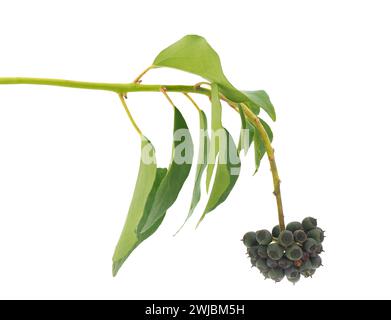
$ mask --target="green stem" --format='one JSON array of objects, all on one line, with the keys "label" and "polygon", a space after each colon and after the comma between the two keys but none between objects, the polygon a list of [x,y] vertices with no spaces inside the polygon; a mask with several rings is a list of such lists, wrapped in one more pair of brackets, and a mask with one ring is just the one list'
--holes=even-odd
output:
[{"label": "green stem", "polygon": [[285,230],[285,225],[283,209],[281,193],[280,186],[281,181],[279,177],[278,171],[275,159],[274,151],[267,133],[264,127],[257,116],[249,109],[246,105],[242,104],[244,109],[245,114],[247,117],[257,129],[263,141],[269,161],[272,175],[273,179],[274,189],[273,194],[275,195],[277,204],[279,224],[281,232]]},{"label": "green stem", "polygon": [[164,87],[167,92],[177,92],[196,93],[206,95],[210,95],[210,90],[203,88],[197,88],[192,85],[167,85],[149,84],[127,83],[112,83],[92,82],[78,81],[59,79],[38,78],[18,77],[0,77],[0,85],[13,85],[17,84],[34,85],[41,85],[54,86],[83,89],[111,91],[117,93],[125,94],[129,92],[161,92],[161,88]]}]

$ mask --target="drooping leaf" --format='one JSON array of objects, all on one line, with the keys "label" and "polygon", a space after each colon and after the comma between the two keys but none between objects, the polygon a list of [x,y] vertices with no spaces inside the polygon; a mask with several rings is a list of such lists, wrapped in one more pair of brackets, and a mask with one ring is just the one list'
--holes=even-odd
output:
[{"label": "drooping leaf", "polygon": [[238,144],[238,153],[240,153],[242,149],[243,150],[245,155],[247,154],[248,150],[252,143],[254,134],[254,128],[250,122],[247,119],[244,112],[243,108],[241,104],[238,104],[239,113],[241,118],[241,129],[240,136]]},{"label": "drooping leaf", "polygon": [[233,139],[227,130],[224,128],[225,136],[225,141],[221,141],[221,147],[218,160],[215,178],[208,202],[201,218],[198,224],[204,219],[207,214],[216,208],[225,201],[232,190],[238,178],[240,171],[240,159]]},{"label": "drooping leaf", "polygon": [[[266,149],[263,141],[259,132],[254,128],[255,129],[254,140],[254,146],[255,166],[255,170],[254,174],[256,174],[259,168],[260,164],[261,161],[266,151]],[[273,138],[273,133],[269,125],[263,120],[259,118],[260,121],[268,135],[270,141],[272,142]]]},{"label": "drooping leaf", "polygon": [[[270,100],[270,99],[267,93],[263,90],[258,90],[256,91],[244,91],[244,92],[250,100],[247,103],[250,108],[254,111],[255,108],[259,107],[263,109],[270,117],[274,122],[276,119],[276,115],[274,107]],[[259,109],[256,113],[257,114],[259,113]]]},{"label": "drooping leaf", "polygon": [[202,176],[207,165],[208,160],[209,142],[210,144],[208,133],[207,118],[204,112],[201,109],[199,112],[200,131],[200,135],[199,142],[200,140],[198,155],[198,162],[196,171],[195,180],[192,197],[191,203],[187,218],[178,233],[192,215],[195,209],[201,198],[201,182]]},{"label": "drooping leaf", "polygon": [[136,247],[147,238],[137,233],[137,228],[144,215],[148,215],[148,210],[145,209],[148,202],[148,198],[152,196],[156,190],[166,172],[166,169],[161,169],[156,167],[155,149],[149,140],[145,138],[142,138],[141,147],[141,158],[139,168],[139,172],[135,187],[133,196],[126,221],[115,251],[113,258],[113,275],[115,276],[123,264]]},{"label": "drooping leaf", "polygon": [[153,62],[153,66],[158,67],[169,67],[192,73],[218,85],[220,92],[227,98],[233,102],[238,103],[245,103],[257,115],[262,107],[275,121],[275,114],[273,106],[264,91],[241,91],[235,88],[228,80],[223,71],[220,59],[217,53],[203,37],[196,35],[187,35],[181,39],[160,52]]},{"label": "drooping leaf", "polygon": [[174,108],[174,139],[171,163],[167,172],[157,189],[153,201],[151,201],[151,208],[149,214],[144,216],[138,227],[138,232],[145,235],[165,215],[167,210],[171,207],[176,200],[181,189],[189,174],[193,157],[193,142],[185,120],[180,112],[177,108]]},{"label": "drooping leaf", "polygon": [[209,155],[208,165],[207,169],[206,186],[207,191],[209,191],[210,184],[213,174],[215,165],[215,161],[220,149],[220,135],[224,133],[222,122],[222,107],[219,96],[219,89],[218,84],[212,83],[211,88],[211,134],[211,147]]}]

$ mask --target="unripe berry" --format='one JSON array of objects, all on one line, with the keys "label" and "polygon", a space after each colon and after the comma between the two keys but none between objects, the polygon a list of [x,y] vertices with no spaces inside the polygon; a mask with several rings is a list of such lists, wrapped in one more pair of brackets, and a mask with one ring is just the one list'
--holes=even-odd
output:
[{"label": "unripe berry", "polygon": [[303,246],[305,251],[311,254],[316,253],[319,248],[319,243],[315,240],[311,238],[309,238],[304,244]]},{"label": "unripe berry", "polygon": [[287,269],[293,266],[293,262],[286,258],[287,257],[282,257],[278,262],[279,267],[283,269]]},{"label": "unripe berry", "polygon": [[317,220],[311,217],[308,217],[303,220],[302,225],[305,231],[311,230],[317,227]]},{"label": "unripe berry", "polygon": [[307,234],[302,230],[296,230],[294,233],[294,237],[295,241],[302,244],[303,243],[307,240]]},{"label": "unripe berry", "polygon": [[311,238],[321,243],[322,242],[324,241],[324,232],[323,230],[319,228],[316,228],[309,231],[308,230],[307,237],[310,238]]},{"label": "unripe berry", "polygon": [[275,269],[271,269],[268,273],[269,277],[276,282],[280,282],[284,278],[285,274],[283,270],[279,268],[273,268]]},{"label": "unripe berry", "polygon": [[269,268],[277,268],[278,266],[278,262],[269,258],[269,259],[266,260],[266,263]]},{"label": "unripe berry", "polygon": [[261,246],[263,245],[259,246],[258,247],[257,252],[258,256],[265,259],[268,258],[267,251],[267,246]]},{"label": "unripe berry", "polygon": [[293,284],[297,283],[300,279],[301,277],[300,272],[296,271],[298,270],[294,268],[290,268],[290,269],[285,270],[286,278],[287,276],[288,281],[292,282]]},{"label": "unripe berry", "polygon": [[261,258],[258,258],[256,262],[256,267],[262,272],[268,272],[269,270],[269,268],[266,263],[266,260]]},{"label": "unripe berry", "polygon": [[258,246],[254,246],[249,248],[248,247],[247,252],[250,258],[258,258],[258,254],[257,252],[258,250]]},{"label": "unripe berry", "polygon": [[255,267],[256,265],[257,258],[251,258],[251,261],[250,259],[252,267]]},{"label": "unripe berry", "polygon": [[280,227],[281,226],[277,225],[273,228],[272,232],[272,236],[275,238],[278,238],[280,234],[281,230],[280,232]]},{"label": "unripe berry", "polygon": [[320,267],[321,265],[322,267],[322,260],[320,256],[314,256],[316,257],[312,257],[311,260],[312,265],[314,269],[316,269]]},{"label": "unripe berry", "polygon": [[284,230],[286,231],[282,231],[280,234],[278,241],[281,246],[286,247],[290,246],[294,241],[294,237],[292,232],[288,230]]},{"label": "unripe berry", "polygon": [[278,260],[283,257],[284,253],[284,249],[278,244],[276,243],[272,243],[268,245],[267,249],[267,253],[270,259],[271,258],[273,260]]},{"label": "unripe berry", "polygon": [[286,230],[288,230],[292,232],[293,233],[298,230],[303,230],[303,227],[301,223],[296,221],[292,222],[291,222],[286,226]]},{"label": "unripe berry", "polygon": [[256,238],[256,236],[255,232],[249,232],[245,234],[242,241],[247,248],[258,245]]},{"label": "unripe berry", "polygon": [[256,238],[257,242],[261,245],[266,245],[270,244],[272,240],[272,236],[270,232],[267,230],[261,230],[256,232]]},{"label": "unripe berry", "polygon": [[322,244],[319,244],[316,248],[316,253],[318,254],[322,254],[320,253],[324,252]]},{"label": "unripe berry", "polygon": [[312,265],[311,260],[307,260],[307,261],[303,263],[299,269],[300,272],[303,273],[312,269],[313,269]]},{"label": "unripe berry", "polygon": [[301,259],[303,255],[303,251],[302,250],[298,245],[294,244],[287,248],[286,253],[287,258],[293,261],[295,261]]}]

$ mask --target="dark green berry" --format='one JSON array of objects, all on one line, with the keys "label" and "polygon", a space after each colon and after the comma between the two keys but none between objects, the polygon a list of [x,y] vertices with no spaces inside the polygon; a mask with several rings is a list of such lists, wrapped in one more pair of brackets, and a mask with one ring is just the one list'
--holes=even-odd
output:
[{"label": "dark green berry", "polygon": [[258,245],[258,243],[256,239],[256,233],[254,232],[249,232],[245,234],[242,241],[247,248]]},{"label": "dark green berry", "polygon": [[254,246],[249,248],[248,247],[247,252],[250,258],[257,258],[258,256],[258,252],[257,254],[258,248],[258,246]]},{"label": "dark green berry", "polygon": [[294,238],[296,242],[300,243],[304,243],[307,239],[307,234],[302,230],[296,230],[294,233]]},{"label": "dark green berry", "polygon": [[273,280],[276,282],[280,282],[284,278],[285,274],[283,270],[280,268],[273,268],[268,272],[268,276]]},{"label": "dark green berry", "polygon": [[311,261],[312,260],[307,260],[307,261],[303,263],[299,269],[300,272],[303,273],[312,269],[313,269],[313,267]]},{"label": "dark green berry", "polygon": [[258,258],[256,262],[256,266],[261,272],[265,272],[269,271],[269,268],[266,263],[266,259]]},{"label": "dark green berry", "polygon": [[318,267],[322,266],[322,260],[320,256],[317,256],[313,257],[310,259],[313,267],[315,269],[320,268]]},{"label": "dark green berry", "polygon": [[309,238],[304,244],[303,246],[305,251],[311,254],[316,253],[319,248],[319,243],[315,240],[311,238]]},{"label": "dark green berry", "polygon": [[323,252],[323,248],[322,244],[318,244],[316,247],[315,252],[317,254],[321,254]]},{"label": "dark green berry", "polygon": [[270,232],[267,230],[261,230],[256,232],[256,238],[257,242],[261,245],[266,245],[270,244],[272,240],[272,236]]},{"label": "dark green berry", "polygon": [[267,249],[267,253],[270,259],[274,260],[278,260],[283,257],[284,253],[284,249],[278,244],[276,243],[272,243],[268,245]]},{"label": "dark green berry", "polygon": [[292,261],[296,261],[302,258],[303,254],[303,252],[301,248],[298,245],[294,244],[287,248],[286,253],[287,258],[291,260]]},{"label": "dark green berry", "polygon": [[277,268],[278,266],[278,262],[269,258],[269,259],[266,260],[266,263],[269,268]]},{"label": "dark green berry", "polygon": [[284,247],[287,247],[291,245],[294,241],[294,237],[292,232],[288,230],[285,230],[281,232],[279,237],[278,240],[279,244]]},{"label": "dark green berry", "polygon": [[323,230],[319,228],[316,228],[309,231],[308,230],[307,237],[310,238],[311,238],[321,243],[322,242],[324,241],[324,232]]},{"label": "dark green berry", "polygon": [[317,227],[317,220],[311,217],[308,217],[303,220],[302,225],[305,231],[308,231],[313,229]]},{"label": "dark green berry", "polygon": [[255,267],[256,266],[257,258],[251,258],[251,261],[250,259],[252,267]]},{"label": "dark green berry", "polygon": [[300,272],[295,269],[296,268],[292,268],[285,270],[285,272],[286,276],[288,280],[294,284],[298,282],[300,280],[301,276]]},{"label": "dark green berry", "polygon": [[287,257],[282,257],[278,262],[279,267],[283,269],[287,269],[293,266],[293,262],[286,258]]},{"label": "dark green berry", "polygon": [[277,225],[273,228],[272,232],[272,236],[275,238],[278,238],[280,234],[281,230],[280,232],[280,227],[281,226]]},{"label": "dark green berry", "polygon": [[268,258],[267,251],[267,246],[261,246],[263,245],[259,246],[258,245],[257,254],[260,258],[264,258],[264,259]]},{"label": "dark green berry", "polygon": [[303,227],[301,223],[296,221],[292,222],[291,222],[286,226],[286,230],[288,230],[292,232],[293,233],[298,230],[303,230]]}]

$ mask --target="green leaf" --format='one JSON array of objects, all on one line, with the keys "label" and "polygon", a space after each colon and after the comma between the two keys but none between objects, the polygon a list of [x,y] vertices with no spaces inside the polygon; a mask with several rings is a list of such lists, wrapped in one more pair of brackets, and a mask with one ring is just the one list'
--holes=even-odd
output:
[{"label": "green leaf", "polygon": [[[267,93],[263,90],[259,90],[257,91],[244,91],[244,92],[248,97],[249,99],[248,104],[250,108],[254,111],[255,108],[262,108],[270,117],[274,122],[276,119],[276,115],[274,107],[270,100],[270,99]],[[259,113],[259,109],[258,112],[254,112],[257,114]]]},{"label": "green leaf", "polygon": [[224,128],[225,136],[225,140],[221,145],[221,150],[220,150],[214,183],[211,192],[210,196],[203,214],[198,224],[204,219],[207,214],[216,208],[225,201],[232,190],[239,176],[240,170],[240,159],[233,139],[227,130]]},{"label": "green leaf", "polygon": [[275,121],[275,112],[270,100],[264,91],[241,91],[235,88],[228,80],[223,71],[220,59],[217,53],[203,37],[196,35],[187,35],[162,51],[158,55],[153,62],[153,66],[158,67],[169,67],[192,73],[218,85],[220,92],[227,98],[233,102],[238,103],[245,103],[257,115],[262,107],[270,116]]},{"label": "green leaf", "polygon": [[[167,173],[162,180],[150,205],[151,207],[149,214],[144,216],[138,227],[138,232],[142,234],[148,233],[165,215],[167,210],[171,207],[176,200],[181,189],[189,174],[193,157],[193,143],[185,120],[180,112],[177,108],[174,108],[174,134],[173,153],[171,163]],[[177,139],[179,133],[181,140]]]},{"label": "green leaf", "polygon": [[241,129],[240,136],[238,144],[238,153],[240,153],[242,149],[243,150],[244,150],[245,155],[247,154],[248,150],[252,143],[254,135],[254,127],[247,119],[244,112],[243,108],[241,104],[238,104],[239,113],[241,118]]},{"label": "green leaf", "polygon": [[247,101],[246,96],[235,88],[228,80],[224,74],[218,54],[215,51],[203,37],[195,35],[187,35],[164,50],[156,57],[153,63],[154,66],[163,67],[169,67],[192,73],[200,76],[210,81],[210,82],[218,84],[222,93],[229,99],[233,101]]},{"label": "green leaf", "polygon": [[200,142],[199,147],[198,162],[196,171],[195,180],[192,197],[191,203],[187,218],[182,226],[178,232],[179,232],[188,220],[192,215],[195,209],[201,198],[201,181],[203,173],[207,165],[208,159],[209,143],[210,143],[207,130],[208,129],[207,124],[207,118],[204,112],[201,109],[199,112],[200,132],[200,136],[199,140]]},{"label": "green leaf", "polygon": [[[254,146],[255,166],[255,170],[254,174],[256,174],[259,168],[260,164],[261,161],[266,151],[266,149],[262,139],[258,131],[259,130],[255,130],[254,139]],[[259,118],[258,118],[265,129],[271,142],[272,142],[273,138],[273,133],[269,125],[263,120]]]},{"label": "green leaf", "polygon": [[[137,228],[143,216],[148,214],[148,210],[145,209],[149,197],[153,195],[161,181],[162,177],[165,175],[166,169],[161,169],[156,167],[155,149],[148,139],[143,137],[141,143],[141,158],[139,168],[139,172],[135,187],[133,196],[126,221],[115,251],[113,258],[113,275],[115,276],[123,264],[136,247],[146,238],[137,233]],[[150,161],[145,161],[146,158]]]},{"label": "green leaf", "polygon": [[209,191],[210,183],[213,175],[216,158],[219,152],[220,146],[220,135],[223,131],[222,118],[222,108],[219,96],[219,89],[217,84],[212,83],[211,88],[211,105],[212,103],[211,112],[211,126],[212,130],[211,135],[211,149],[209,154],[209,158],[207,170],[206,187],[207,191]]}]

